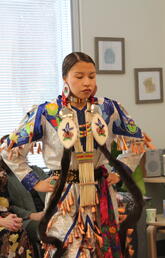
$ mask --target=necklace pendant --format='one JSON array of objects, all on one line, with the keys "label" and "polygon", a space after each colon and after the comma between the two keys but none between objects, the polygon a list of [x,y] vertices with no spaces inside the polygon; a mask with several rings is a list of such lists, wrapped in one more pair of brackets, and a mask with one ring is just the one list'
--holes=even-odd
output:
[{"label": "necklace pendant", "polygon": [[91,126],[91,130],[92,128],[93,135],[95,139],[98,143],[98,144],[102,146],[103,145],[105,144],[108,137],[108,128],[106,123],[102,117],[99,113],[94,113],[93,116]]},{"label": "necklace pendant", "polygon": [[71,118],[69,117],[65,117],[60,124],[58,128],[58,135],[60,140],[62,144],[66,149],[70,149],[75,143],[77,139],[77,129],[75,124]]}]

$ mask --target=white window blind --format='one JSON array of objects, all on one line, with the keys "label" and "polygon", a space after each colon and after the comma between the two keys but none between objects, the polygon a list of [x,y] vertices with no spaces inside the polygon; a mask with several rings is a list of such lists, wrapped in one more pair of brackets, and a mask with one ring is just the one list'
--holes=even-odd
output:
[{"label": "white window blind", "polygon": [[25,113],[32,105],[41,103],[46,100],[50,100],[60,94],[62,89],[61,66],[64,56],[72,51],[71,26],[71,15],[70,0],[0,0],[0,137],[9,133],[15,129]]},{"label": "white window blind", "polygon": [[18,124],[25,112],[34,104],[42,103],[43,101],[52,99],[61,93],[62,84],[61,73],[61,65],[63,57],[72,50],[71,33],[70,0],[1,0],[0,5],[0,89],[0,137],[12,131]]}]

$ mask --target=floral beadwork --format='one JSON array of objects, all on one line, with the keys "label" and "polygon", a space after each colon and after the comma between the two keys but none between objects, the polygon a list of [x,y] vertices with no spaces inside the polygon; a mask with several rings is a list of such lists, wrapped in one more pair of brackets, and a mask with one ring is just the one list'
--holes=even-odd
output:
[{"label": "floral beadwork", "polygon": [[105,130],[104,129],[105,125],[101,123],[100,119],[98,117],[98,122],[94,124],[98,125],[97,126],[96,130],[99,136],[105,136]]},{"label": "floral beadwork", "polygon": [[50,119],[50,122],[53,127],[58,128],[59,125],[61,121],[60,117],[56,117],[56,119]]},{"label": "floral beadwork", "polygon": [[73,127],[70,127],[69,122],[68,122],[65,127],[66,128],[62,129],[64,131],[63,138],[64,136],[64,141],[67,140],[71,140],[73,136],[73,133],[70,131],[73,130]]},{"label": "floral beadwork", "polygon": [[128,120],[127,121],[125,125],[126,125],[126,131],[127,129],[129,133],[133,133],[133,134],[137,132],[138,128],[134,121],[135,120],[130,119]]},{"label": "floral beadwork", "polygon": [[45,105],[45,111],[47,111],[42,113],[46,116],[46,118],[51,124],[55,129],[57,129],[61,121],[61,119],[58,115],[59,108],[58,104],[54,103],[49,103]]},{"label": "floral beadwork", "polygon": [[91,131],[91,124],[89,123],[85,123],[87,124],[79,125],[80,132],[79,130],[80,134],[80,138],[86,137],[88,134],[89,136],[89,134]]},{"label": "floral beadwork", "polygon": [[57,114],[58,110],[58,105],[55,103],[48,103],[45,107],[47,111],[48,115],[53,116],[55,116]]}]

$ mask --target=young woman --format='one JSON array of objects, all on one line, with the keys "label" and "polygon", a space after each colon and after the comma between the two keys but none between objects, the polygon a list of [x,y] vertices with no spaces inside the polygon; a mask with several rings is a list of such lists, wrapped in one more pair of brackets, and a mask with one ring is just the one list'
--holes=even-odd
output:
[{"label": "young woman", "polygon": [[[79,52],[73,52],[64,59],[62,70],[62,74],[64,82],[63,94],[51,102],[47,102],[35,107],[29,111],[16,131],[10,135],[2,151],[3,159],[11,169],[20,179],[24,185],[29,191],[33,188],[38,191],[48,191],[47,198],[45,215],[40,224],[40,235],[42,240],[46,245],[46,257],[67,257],[71,258],[84,257],[123,257],[119,236],[119,226],[117,213],[114,198],[111,198],[111,191],[107,184],[116,182],[121,178],[133,196],[135,203],[134,208],[131,215],[133,219],[130,222],[130,215],[122,224],[123,228],[134,225],[140,216],[142,205],[142,197],[140,192],[131,178],[131,171],[127,165],[134,169],[136,167],[140,154],[144,152],[144,146],[150,146],[149,139],[145,136],[126,112],[116,101],[105,98],[98,98],[94,97],[96,90],[96,70],[94,61],[86,54]],[[42,141],[42,152],[47,167],[53,171],[53,177],[43,181],[39,181],[27,163],[26,158],[28,151],[32,151],[35,141]],[[114,159],[110,153],[111,143],[116,140],[118,147],[128,153],[124,157],[124,163],[118,160]],[[107,163],[114,167],[115,173],[109,172],[104,168]],[[131,255],[131,246],[128,246],[129,254]]]}]

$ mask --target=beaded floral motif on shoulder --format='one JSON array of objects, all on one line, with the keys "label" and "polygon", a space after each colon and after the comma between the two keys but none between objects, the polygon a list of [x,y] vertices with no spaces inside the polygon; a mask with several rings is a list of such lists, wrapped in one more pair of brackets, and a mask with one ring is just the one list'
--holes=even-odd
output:
[{"label": "beaded floral motif on shoulder", "polygon": [[46,118],[51,124],[55,129],[57,129],[61,121],[61,119],[58,115],[59,111],[59,107],[57,103],[49,103],[45,106],[45,110],[44,114]]}]

